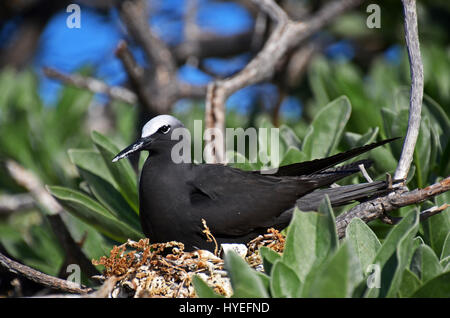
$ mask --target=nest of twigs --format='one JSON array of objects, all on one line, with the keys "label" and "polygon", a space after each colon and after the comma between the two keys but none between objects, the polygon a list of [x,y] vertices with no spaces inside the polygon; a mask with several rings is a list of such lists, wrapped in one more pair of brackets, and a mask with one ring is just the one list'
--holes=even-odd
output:
[{"label": "nest of twigs", "polygon": [[95,265],[104,265],[103,275],[94,277],[102,281],[115,279],[107,293],[107,297],[115,298],[120,297],[196,297],[192,281],[193,275],[199,275],[217,293],[227,297],[232,296],[232,289],[227,273],[224,269],[224,262],[220,255],[222,249],[231,248],[236,250],[256,270],[263,271],[262,262],[258,251],[260,246],[266,246],[282,254],[284,247],[284,236],[276,230],[269,229],[267,234],[259,236],[246,245],[240,244],[233,244],[229,246],[222,245],[219,251],[218,247],[215,254],[205,250],[198,250],[191,252],[185,252],[183,243],[171,242],[150,244],[149,239],[142,239],[138,242],[129,241],[119,246],[115,246],[110,252],[109,258],[105,256],[91,262]]}]

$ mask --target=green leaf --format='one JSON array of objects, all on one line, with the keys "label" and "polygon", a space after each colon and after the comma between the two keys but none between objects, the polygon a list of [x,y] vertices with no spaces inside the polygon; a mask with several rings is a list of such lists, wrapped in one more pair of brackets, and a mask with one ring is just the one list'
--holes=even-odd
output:
[{"label": "green leaf", "polygon": [[450,231],[447,235],[445,240],[443,246],[440,258],[442,260],[447,257],[450,256]]},{"label": "green leaf", "polygon": [[338,242],[333,214],[329,205],[329,200],[327,196],[325,201],[322,202],[319,209],[320,213],[310,212],[300,212],[296,207],[293,213],[293,217],[287,231],[285,247],[282,257],[283,262],[292,268],[303,282],[307,274],[313,266],[322,263],[332,251],[336,250]]},{"label": "green leaf", "polygon": [[[448,209],[423,221],[422,224],[427,244],[432,248],[437,255],[441,255],[446,238],[450,230],[450,212]],[[446,192],[442,194],[435,197],[435,204],[438,206],[442,206],[442,205],[450,202],[450,192]],[[441,180],[438,178],[437,182]]]},{"label": "green leaf", "polygon": [[438,258],[432,249],[427,245],[420,245],[416,250],[413,256],[411,263],[411,269],[424,283],[440,274],[443,270]]},{"label": "green leaf", "polygon": [[80,174],[84,180],[88,182],[90,190],[94,195],[107,209],[114,217],[127,223],[137,231],[141,231],[140,221],[138,216],[135,212],[118,191],[109,183],[102,178],[92,173],[81,168],[78,168]]},{"label": "green leaf", "polygon": [[411,297],[416,298],[450,298],[450,272],[445,273],[441,274],[430,280],[421,286],[418,290],[414,292]]},{"label": "green leaf", "polygon": [[421,122],[419,134],[414,152],[414,163],[416,167],[416,173],[417,183],[420,188],[424,187],[427,179],[430,168],[431,144],[432,146],[431,138],[431,134],[430,121],[428,117],[423,117]]},{"label": "green leaf", "polygon": [[302,292],[303,296],[308,297],[332,298],[336,297],[341,298],[351,296],[355,287],[362,276],[360,272],[356,271],[357,258],[353,251],[349,246],[349,242],[345,242],[329,259],[316,270],[312,271],[307,278],[307,287],[304,288]]},{"label": "green leaf", "polygon": [[319,112],[314,119],[310,127],[310,129],[304,140],[302,151],[303,151],[309,159],[313,159],[325,157],[332,155],[340,141],[343,131],[351,113],[351,105],[349,100],[346,96],[341,96],[330,103]]},{"label": "green leaf", "polygon": [[232,151],[231,150],[226,152],[226,156],[228,164],[233,167],[242,170],[246,171],[250,171],[257,170],[256,166],[248,160],[245,156],[238,152]]},{"label": "green leaf", "polygon": [[445,272],[450,270],[450,256],[446,256],[448,257],[443,258],[440,262],[441,265],[444,270],[442,271]]},{"label": "green leaf", "polygon": [[275,262],[276,261],[281,258],[281,255],[270,248],[263,246],[259,248],[259,252],[263,262],[264,271],[267,273],[270,273],[272,267]]},{"label": "green leaf", "polygon": [[404,263],[406,258],[409,256],[405,250],[408,246],[407,240],[404,241],[400,254],[396,252],[400,247],[403,238],[407,237],[410,238],[412,233],[417,232],[419,216],[417,211],[413,210],[406,214],[401,221],[392,228],[379,249],[372,263],[378,265],[381,269],[381,289],[376,288],[368,289],[365,294],[365,297],[376,297],[380,294],[382,297],[386,296],[392,285],[395,275],[397,274],[394,288],[398,290],[401,279],[401,274],[406,266]]},{"label": "green leaf", "polygon": [[[405,136],[406,134],[408,121],[409,111],[408,109],[402,109],[396,112],[389,108],[382,108],[381,112],[383,120],[383,126],[386,134],[388,138],[392,138],[396,137]],[[389,143],[395,158],[399,158],[402,150],[402,143],[399,142]]]},{"label": "green leaf", "polygon": [[137,214],[118,191],[119,189],[116,183],[99,152],[92,150],[70,149],[68,152],[71,161],[76,165],[80,175],[89,185],[89,189],[102,204],[117,218],[124,221],[129,224],[138,231],[141,231],[140,223]]},{"label": "green leaf", "polygon": [[346,140],[350,147],[350,148],[354,148],[363,146],[371,143],[375,141],[377,134],[378,136],[379,128],[377,127],[373,128],[369,128],[369,130],[363,135],[351,132],[345,132],[344,135]]},{"label": "green leaf", "polygon": [[[415,221],[412,225],[401,238],[398,243],[395,256],[396,258],[396,266],[395,271],[391,271],[390,266],[385,266],[382,271],[382,278],[381,295],[383,295],[386,290],[387,285],[389,285],[389,288],[386,294],[387,297],[396,297],[402,280],[402,276],[405,269],[410,264],[414,249],[415,240],[413,240],[418,230],[419,226],[419,215],[418,211],[414,210],[409,213],[415,216]],[[392,274],[392,277],[389,282],[389,278]],[[383,275],[385,279],[383,279]]]},{"label": "green leaf", "polygon": [[382,268],[394,253],[396,251],[401,240],[410,230],[415,230],[417,226],[418,222],[418,216],[417,211],[413,210],[406,214],[400,222],[393,227],[385,239],[381,247],[378,251],[374,259],[374,263],[379,264]]},{"label": "green leaf", "polygon": [[138,187],[136,175],[128,159],[123,159],[113,163],[112,160],[115,156],[120,151],[118,147],[111,142],[106,136],[94,131],[92,134],[92,139],[102,156],[107,167],[119,188],[121,193],[133,209],[138,213],[138,193],[137,189]]},{"label": "green leaf", "polygon": [[272,269],[270,273],[271,280],[270,281],[270,289],[272,297],[279,298],[296,298],[300,297],[301,289],[301,282],[296,273],[288,266],[279,259],[273,264]]},{"label": "green leaf", "polygon": [[406,268],[403,273],[402,277],[402,281],[399,288],[398,293],[400,297],[408,297],[414,293],[421,285],[422,283],[418,277],[410,270]]},{"label": "green leaf", "polygon": [[293,147],[289,147],[284,156],[279,166],[283,166],[295,163],[306,161],[307,159],[306,155],[301,151],[298,149]]},{"label": "green leaf", "polygon": [[233,297],[242,298],[265,298],[270,296],[265,286],[265,283],[255,270],[253,270],[235,251],[227,251],[225,254],[225,267],[229,274],[233,290]]},{"label": "green leaf", "polygon": [[330,72],[330,68],[326,59],[319,56],[313,60],[308,68],[308,76],[309,84],[316,100],[317,100],[317,106],[321,107],[329,103],[330,99],[327,89],[327,85],[324,80],[329,76]]},{"label": "green leaf", "polygon": [[351,219],[351,221],[346,230],[346,239],[351,241],[354,244],[350,245],[355,249],[355,253],[358,257],[361,267],[361,269],[365,272],[367,268],[373,261],[377,253],[381,246],[381,244],[375,234],[368,225],[358,218]]},{"label": "green leaf", "polygon": [[112,185],[117,189],[119,189],[114,179],[104,161],[103,158],[99,152],[92,149],[69,149],[68,154],[70,159],[73,164],[102,178]]},{"label": "green leaf", "polygon": [[124,242],[129,238],[134,240],[138,240],[143,237],[143,234],[129,226],[129,225],[117,219],[100,204],[81,192],[58,186],[47,186],[48,191],[70,212],[77,217],[88,223],[107,236],[119,242]]},{"label": "green leaf", "polygon": [[223,296],[216,293],[214,291],[211,287],[209,287],[205,281],[197,275],[193,275],[193,283],[197,296],[201,298],[224,298]]}]

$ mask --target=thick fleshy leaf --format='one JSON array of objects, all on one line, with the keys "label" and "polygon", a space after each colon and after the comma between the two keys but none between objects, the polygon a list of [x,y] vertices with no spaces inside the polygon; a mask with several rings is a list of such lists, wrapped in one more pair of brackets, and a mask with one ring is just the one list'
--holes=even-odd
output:
[{"label": "thick fleshy leaf", "polygon": [[269,296],[265,283],[255,270],[253,270],[235,251],[229,251],[225,253],[225,267],[229,274],[233,290],[233,297],[242,298],[265,298]]},{"label": "thick fleshy leaf", "polygon": [[215,293],[213,289],[207,285],[207,283],[199,276],[194,274],[193,279],[193,283],[197,296],[201,298],[223,298],[223,296],[216,293]]},{"label": "thick fleshy leaf", "polygon": [[407,259],[411,257],[414,250],[411,248],[409,240],[414,243],[412,236],[417,232],[419,219],[417,210],[412,210],[397,224],[393,227],[385,239],[382,245],[379,249],[373,261],[373,263],[381,269],[381,288],[372,288],[367,290],[364,297],[376,297],[379,295],[384,297],[388,294],[389,290],[397,291],[401,282],[401,275],[408,264]]},{"label": "thick fleshy leaf", "polygon": [[401,221],[393,227],[385,239],[381,247],[378,251],[374,260],[374,263],[378,263],[382,268],[394,253],[397,249],[401,239],[404,236],[411,230],[415,229],[417,225],[418,219],[417,211],[413,210],[403,217]]},{"label": "thick fleshy leaf", "polygon": [[[358,260],[356,256],[353,252],[353,249],[349,247],[348,241],[347,243],[342,244],[338,250],[332,254],[330,258],[318,268],[309,273],[302,291],[302,296],[307,297],[336,298],[350,297],[352,294],[355,287],[362,277],[361,273],[357,271],[355,272]],[[357,279],[354,278],[356,273]]]},{"label": "thick fleshy leaf", "polygon": [[379,129],[378,127],[374,127],[376,128],[371,128],[363,135],[351,132],[345,132],[344,137],[345,135],[345,139],[351,148],[354,148],[363,146],[370,143],[375,142],[376,136],[378,135]]},{"label": "thick fleshy leaf", "polygon": [[270,273],[272,267],[275,262],[276,261],[281,258],[281,255],[270,248],[264,246],[260,247],[259,252],[263,262],[264,271],[267,273]]},{"label": "thick fleshy leaf", "polygon": [[127,224],[116,218],[100,204],[88,196],[78,191],[71,189],[58,186],[47,186],[48,191],[70,212],[80,219],[94,227],[105,235],[119,242],[124,242],[129,238],[135,240],[139,240],[144,235]]},{"label": "thick fleshy leaf", "polygon": [[128,159],[123,159],[113,163],[112,160],[120,150],[116,145],[105,136],[95,131],[92,134],[92,139],[103,158],[107,167],[119,188],[121,193],[133,209],[138,213],[138,193],[137,189],[138,187],[136,174],[133,169]]},{"label": "thick fleshy leaf", "polygon": [[406,268],[403,273],[402,280],[398,292],[399,297],[408,297],[412,295],[421,285],[422,283],[418,277],[412,271],[407,268]]},{"label": "thick fleshy leaf", "polygon": [[108,211],[118,219],[128,224],[136,230],[141,231],[140,221],[138,216],[132,208],[118,191],[109,183],[102,178],[90,172],[80,168],[78,168],[79,172],[82,177],[88,184],[90,190],[99,201],[102,204],[106,207]]},{"label": "thick fleshy leaf", "polygon": [[362,269],[365,273],[368,267],[373,261],[381,245],[377,237],[367,224],[358,218],[354,218],[347,227],[346,232],[346,239],[352,242],[351,246],[355,249],[355,253],[358,257]]},{"label": "thick fleshy leaf", "polygon": [[[437,255],[441,255],[446,238],[450,230],[450,214],[448,209],[421,222],[424,231],[425,237],[427,243],[434,251]],[[435,197],[435,204],[438,206],[442,206],[442,205],[450,202],[450,192],[446,192],[442,194]],[[443,179],[439,179],[435,182],[442,180]]]},{"label": "thick fleshy leaf", "polygon": [[285,264],[279,259],[273,265],[271,272],[270,288],[272,297],[279,298],[296,298],[300,297],[301,289],[301,282],[297,275],[290,267]]},{"label": "thick fleshy leaf", "polygon": [[68,152],[69,157],[72,163],[78,167],[97,175],[103,178],[117,189],[119,189],[115,181],[105,163],[102,156],[99,152],[92,149],[69,149]]},{"label": "thick fleshy leaf", "polygon": [[337,248],[338,241],[335,226],[334,217],[329,206],[329,200],[327,196],[325,201],[322,202],[319,209],[321,213],[310,212],[306,213],[302,212],[295,208],[291,222],[288,228],[285,247],[282,258],[283,262],[294,270],[302,282],[312,267],[321,263],[329,256],[331,252]]},{"label": "thick fleshy leaf", "polygon": [[442,260],[447,257],[450,256],[450,231],[449,231],[444,242],[442,250],[440,257],[441,261]]},{"label": "thick fleshy leaf", "polygon": [[329,156],[334,153],[339,143],[345,126],[349,119],[351,112],[351,105],[349,99],[343,95],[331,102],[316,115],[304,140],[302,150],[310,160]]},{"label": "thick fleshy leaf", "polygon": [[421,280],[424,283],[440,274],[443,270],[438,258],[430,247],[426,245],[420,245],[414,253],[413,258],[411,262],[411,269]]},{"label": "thick fleshy leaf", "polygon": [[305,154],[297,148],[291,147],[289,147],[281,161],[280,166],[283,166],[291,164],[300,162],[307,161],[307,158]]},{"label": "thick fleshy leaf", "polygon": [[411,297],[416,298],[450,298],[450,272],[446,272],[430,280],[421,286],[418,290],[414,292]]}]

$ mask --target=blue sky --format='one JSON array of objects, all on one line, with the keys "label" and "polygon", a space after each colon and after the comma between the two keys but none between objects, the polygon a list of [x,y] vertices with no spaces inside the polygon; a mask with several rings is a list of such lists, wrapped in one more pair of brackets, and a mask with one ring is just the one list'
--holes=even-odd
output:
[{"label": "blue sky", "polygon": [[[81,29],[69,29],[66,24],[66,20],[70,13],[63,11],[53,17],[45,29],[40,40],[39,48],[34,60],[33,66],[40,76],[40,93],[45,103],[50,104],[56,101],[57,95],[61,86],[59,82],[46,78],[41,72],[42,67],[47,66],[55,68],[65,72],[73,72],[88,65],[93,71],[93,76],[100,78],[111,85],[121,85],[126,81],[127,77],[119,60],[113,55],[118,42],[126,36],[124,27],[121,23],[115,10],[110,11],[108,15],[100,15],[88,8],[81,6]],[[250,29],[253,23],[252,17],[244,8],[233,2],[219,2],[207,0],[198,0],[199,8],[196,21],[201,29],[211,32],[230,35]],[[150,24],[153,30],[169,45],[175,45],[183,41],[184,14],[186,9],[186,0],[160,0],[151,2],[150,10],[151,14]],[[277,96],[277,90],[273,85],[264,83],[245,88],[237,92],[228,99],[227,107],[246,113],[254,101],[264,101],[264,106],[269,108],[271,103],[275,103]],[[252,57],[248,54],[243,54],[228,59],[214,58],[205,59],[205,67],[221,76],[227,76],[241,70]],[[178,75],[180,79],[194,84],[203,85],[212,80],[211,76],[190,65],[184,65],[179,70]],[[348,59],[353,58],[354,50],[350,42],[340,41],[328,47],[325,53],[331,58]],[[292,116],[300,116],[301,102],[293,96],[287,96],[283,102],[281,111]],[[138,62],[142,64],[146,63],[143,53],[137,48],[131,48]],[[394,48],[387,53],[388,58],[395,59],[397,50]],[[6,35],[7,31],[3,30],[0,34],[0,38]],[[14,27],[14,20],[9,25],[10,29]]]},{"label": "blue sky", "polygon": [[[34,60],[33,65],[40,77],[40,95],[46,104],[51,104],[56,101],[61,84],[44,76],[41,70],[44,66],[52,67],[65,72],[73,72],[87,66],[94,71],[93,76],[100,78],[111,85],[121,85],[126,81],[127,77],[120,62],[113,54],[118,42],[126,36],[124,28],[115,10],[111,11],[107,16],[103,16],[88,8],[81,6],[81,28],[67,28],[66,20],[70,13],[63,11],[53,17],[43,32],[40,42],[39,48]],[[199,27],[203,30],[220,34],[232,35],[250,29],[253,23],[253,18],[244,8],[235,3],[200,0],[196,20]],[[151,15],[150,24],[153,30],[169,45],[175,45],[183,41],[184,14],[186,7],[186,0],[165,0],[163,1],[152,1],[150,7]],[[276,89],[269,84],[261,84],[242,89],[229,98],[227,106],[246,113],[255,100],[261,100],[261,94],[272,95],[272,100],[276,100]],[[226,76],[241,70],[252,57],[248,54],[243,54],[228,59],[214,58],[205,59],[205,67],[221,76]],[[180,67],[178,75],[180,79],[194,84],[203,85],[212,80],[211,76],[190,65]],[[289,112],[296,111],[299,116],[299,102],[294,98],[287,98],[283,109],[288,108]],[[133,48],[133,53],[140,64],[146,63],[144,56],[138,48]]]}]

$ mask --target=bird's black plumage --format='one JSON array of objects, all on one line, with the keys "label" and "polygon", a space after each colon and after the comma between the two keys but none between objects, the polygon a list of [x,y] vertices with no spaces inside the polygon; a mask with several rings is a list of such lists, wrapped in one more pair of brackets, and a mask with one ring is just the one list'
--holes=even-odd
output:
[{"label": "bird's black plumage", "polygon": [[135,151],[148,150],[150,154],[143,167],[139,183],[140,216],[143,232],[154,242],[178,241],[183,242],[187,251],[196,248],[214,250],[214,243],[207,242],[201,219],[204,219],[218,243],[245,243],[272,227],[279,229],[288,226],[295,205],[304,211],[315,210],[326,193],[330,198],[332,205],[340,205],[388,191],[384,181],[334,188],[318,189],[327,186],[336,181],[359,171],[358,165],[363,164],[367,167],[372,162],[364,160],[337,168],[331,168],[342,162],[393,140],[386,140],[358,148],[326,158],[280,167],[275,174],[264,174],[236,169],[229,166],[213,164],[174,163],[171,157],[171,149],[178,141],[171,140],[167,127],[174,128],[182,127],[181,123],[173,117],[165,115],[164,119],[149,124],[144,129],[142,138],[118,154],[114,160],[120,159]]}]

